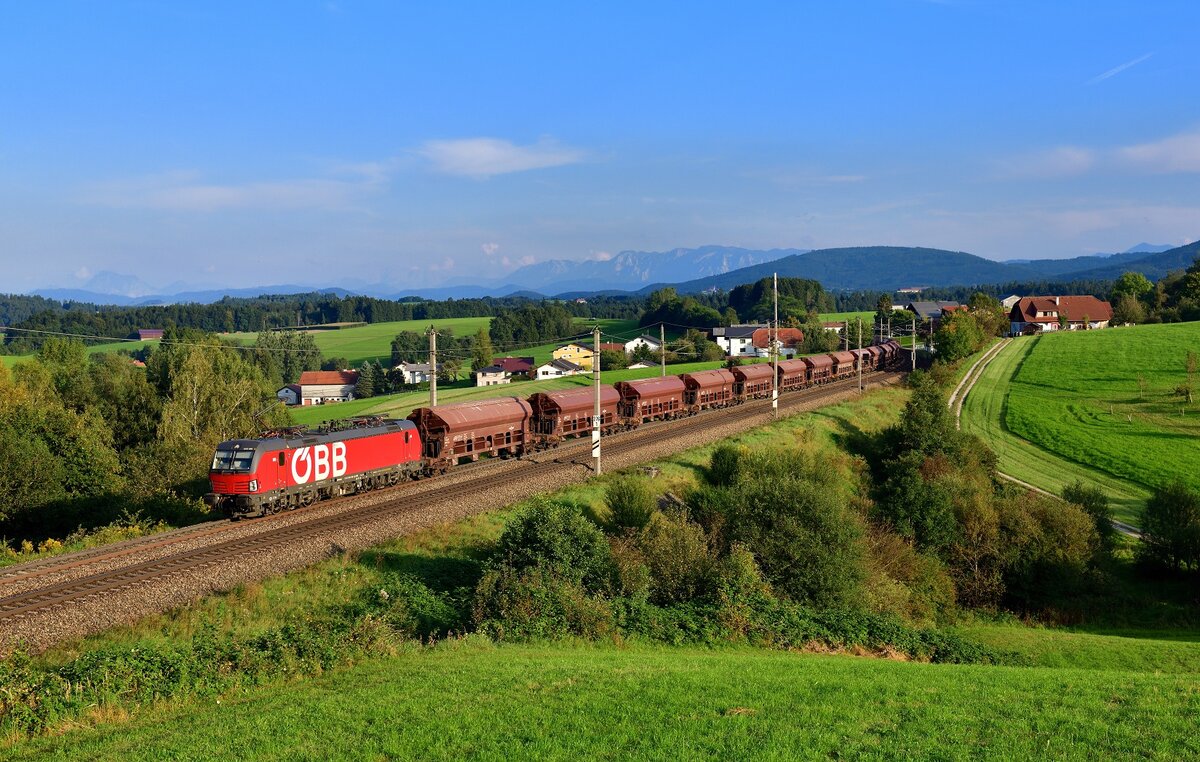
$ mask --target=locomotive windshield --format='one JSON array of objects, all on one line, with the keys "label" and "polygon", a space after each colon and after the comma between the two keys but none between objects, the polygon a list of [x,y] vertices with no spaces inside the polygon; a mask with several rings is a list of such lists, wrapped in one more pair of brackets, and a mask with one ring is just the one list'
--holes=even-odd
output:
[{"label": "locomotive windshield", "polygon": [[254,452],[249,450],[240,451],[230,450],[218,450],[215,454],[211,470],[216,471],[250,471]]}]

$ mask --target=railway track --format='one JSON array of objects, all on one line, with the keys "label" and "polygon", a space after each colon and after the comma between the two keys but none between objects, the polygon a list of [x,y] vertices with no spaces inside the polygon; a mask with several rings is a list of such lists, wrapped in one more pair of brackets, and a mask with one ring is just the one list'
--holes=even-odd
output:
[{"label": "railway track", "polygon": [[[110,595],[174,575],[197,571],[299,541],[322,537],[457,498],[466,498],[501,484],[518,484],[555,471],[591,466],[590,441],[582,437],[557,449],[507,463],[505,468],[482,468],[495,462],[488,461],[462,468],[480,474],[416,494],[401,488],[394,498],[376,504],[271,527],[257,533],[224,540],[32,588],[0,598],[0,626],[53,609],[105,595]],[[164,549],[179,543],[222,534],[243,524],[222,521],[203,524],[114,546],[27,565],[0,574],[0,593],[5,585],[149,551]],[[633,431],[608,437],[604,448],[606,458],[685,436],[719,419],[722,425],[761,418],[771,410],[768,400],[758,400],[732,408],[709,411],[686,419],[650,424]],[[849,379],[780,398],[780,411],[808,408],[856,387],[857,379]],[[899,379],[903,373],[884,371],[863,378],[874,384]],[[260,525],[282,517],[296,517],[295,512],[254,520]]]}]

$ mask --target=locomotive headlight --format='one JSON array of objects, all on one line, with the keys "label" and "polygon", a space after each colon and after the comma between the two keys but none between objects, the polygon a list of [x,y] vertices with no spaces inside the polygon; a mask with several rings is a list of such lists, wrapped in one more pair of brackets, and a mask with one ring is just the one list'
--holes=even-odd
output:
[{"label": "locomotive headlight", "polygon": [[251,480],[249,483],[249,492],[256,492],[258,488],[258,484],[257,480]]}]

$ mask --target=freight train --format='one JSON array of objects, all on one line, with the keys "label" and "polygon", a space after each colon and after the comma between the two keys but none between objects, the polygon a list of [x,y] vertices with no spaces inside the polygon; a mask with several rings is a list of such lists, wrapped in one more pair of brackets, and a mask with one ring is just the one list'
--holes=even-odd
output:
[{"label": "freight train", "polygon": [[[405,420],[367,418],[316,431],[299,428],[271,432],[258,439],[235,439],[218,444],[210,470],[211,492],[205,495],[205,503],[234,519],[265,515],[306,506],[316,501],[395,485],[408,480],[444,473],[460,462],[478,460],[480,456],[507,458],[556,446],[563,441],[592,431],[596,390],[582,389],[535,393],[530,398],[500,397],[480,401],[418,408]],[[607,433],[635,428],[648,421],[671,419],[771,396],[774,366],[764,363],[617,383],[600,387],[601,429]],[[775,381],[782,392],[804,389],[847,378],[857,373],[898,366],[902,349],[892,341],[862,349],[780,361]]]}]

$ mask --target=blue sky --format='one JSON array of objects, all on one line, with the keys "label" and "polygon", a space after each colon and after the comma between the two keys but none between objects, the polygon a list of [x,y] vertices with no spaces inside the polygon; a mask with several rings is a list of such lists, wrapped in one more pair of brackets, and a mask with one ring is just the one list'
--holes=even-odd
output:
[{"label": "blue sky", "polygon": [[1200,3],[943,2],[787,3],[617,3],[121,2],[23,3],[0,6],[0,291],[83,283],[102,269],[137,274],[153,285],[386,282],[409,285],[500,277],[524,263],[716,243],[759,248],[886,244],[937,246],[999,259],[1065,256],[1200,239]]}]

